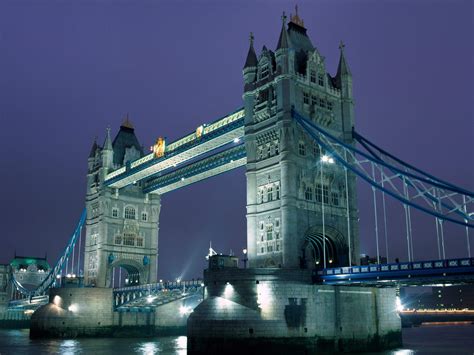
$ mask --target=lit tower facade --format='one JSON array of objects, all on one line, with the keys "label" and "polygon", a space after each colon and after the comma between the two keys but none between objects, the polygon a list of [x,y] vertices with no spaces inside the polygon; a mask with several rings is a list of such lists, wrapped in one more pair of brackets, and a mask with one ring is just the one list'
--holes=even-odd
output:
[{"label": "lit tower facade", "polygon": [[258,57],[254,47],[252,33],[250,40],[250,46],[243,71],[245,85],[243,97],[245,105],[245,133],[247,156],[247,236],[249,267],[319,268],[324,266],[349,265],[349,254],[352,264],[356,263],[359,253],[358,214],[356,203],[355,177],[338,164],[298,126],[291,114],[292,108],[318,125],[349,144],[354,144],[352,133],[354,118],[352,87],[352,77],[344,55],[344,47],[340,44],[340,58],[336,76],[327,73],[325,60],[312,43],[302,20],[296,12],[287,25],[285,14],[282,18],[282,28],[275,52],[264,47]]},{"label": "lit tower facade", "polygon": [[113,269],[119,266],[128,272],[128,285],[136,285],[142,283],[151,283],[157,281],[158,227],[160,208],[160,196],[156,194],[144,194],[139,183],[128,186],[119,190],[103,186],[104,180],[107,174],[123,166],[127,166],[130,162],[143,156],[143,150],[134,132],[134,128],[127,118],[121,126],[117,135],[112,143],[109,129],[102,148],[94,141],[88,160],[86,207],[87,211],[85,252],[84,259],[84,275],[86,285],[94,285],[100,287],[112,287]]}]

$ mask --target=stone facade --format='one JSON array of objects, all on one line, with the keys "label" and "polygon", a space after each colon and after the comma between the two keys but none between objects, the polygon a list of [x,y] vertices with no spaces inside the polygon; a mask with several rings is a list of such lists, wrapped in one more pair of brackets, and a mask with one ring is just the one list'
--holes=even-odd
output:
[{"label": "stone facade", "polygon": [[[352,87],[352,78],[342,50],[337,75],[333,77],[327,73],[325,60],[311,42],[298,15],[292,17],[287,29],[284,21],[275,53],[263,46],[259,58],[254,51],[252,40],[243,72],[245,84],[243,97],[245,106],[245,135],[247,155],[247,239],[249,266],[254,267],[316,267],[317,263],[323,264],[323,249],[318,246],[323,239],[323,228],[326,239],[326,262],[335,265],[348,265],[348,232],[350,236],[352,261],[356,261],[359,254],[358,213],[356,205],[355,177],[349,173],[346,185],[344,168],[336,164],[324,164],[320,158],[326,154],[297,124],[291,116],[292,108],[349,144],[354,144],[351,132],[354,126]],[[325,216],[324,229],[322,221],[323,207]],[[349,223],[346,215],[349,209]]]},{"label": "stone facade", "polygon": [[121,127],[112,144],[109,131],[103,147],[99,147],[95,142],[88,160],[86,208],[87,208],[84,274],[86,285],[94,285],[100,287],[110,287],[112,282],[112,272],[115,267],[121,267],[126,270],[131,284],[152,283],[157,281],[158,234],[158,227],[160,208],[160,196],[155,194],[144,194],[139,183],[128,186],[119,190],[105,187],[103,183],[105,178],[108,173],[144,155],[131,125],[127,120]]},{"label": "stone facade", "polygon": [[396,308],[395,289],[384,288],[328,286],[311,284],[311,271],[280,269],[230,269],[210,270],[205,272],[205,300],[194,310],[188,321],[188,353],[208,353],[219,350],[224,351],[238,348],[239,351],[252,350],[254,354],[263,349],[267,353],[281,353],[304,354],[322,350],[329,351],[368,351],[401,346],[401,324]]}]

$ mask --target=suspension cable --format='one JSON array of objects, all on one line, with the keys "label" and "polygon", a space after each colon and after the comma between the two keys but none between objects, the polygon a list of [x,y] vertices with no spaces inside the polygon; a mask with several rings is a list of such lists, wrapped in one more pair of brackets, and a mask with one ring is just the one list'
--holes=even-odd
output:
[{"label": "suspension cable", "polygon": [[[375,188],[376,187],[372,186],[373,197],[374,209],[374,218],[375,228],[376,246],[377,260],[377,264],[380,264],[379,240],[378,233],[378,219],[377,212],[376,193]],[[374,181],[375,179],[375,173],[374,164],[373,162],[371,163],[372,169],[372,174]]]},{"label": "suspension cable", "polygon": [[[466,231],[466,238],[468,253],[468,257],[471,258],[470,242],[469,235],[469,230],[467,226],[465,227]],[[463,202],[464,210],[467,216],[467,214],[466,197],[467,196],[463,195]],[[465,221],[467,225],[467,218]]]},{"label": "suspension cable", "polygon": [[82,233],[82,228],[81,226],[79,233],[79,239],[78,252],[77,269],[77,275],[80,276],[80,269],[81,251]]},{"label": "suspension cable", "polygon": [[[411,262],[411,256],[410,249],[411,251],[410,245],[409,226],[408,220],[407,205],[405,204],[403,204],[405,214],[406,230],[407,248],[408,257],[408,261]],[[403,175],[403,189],[405,196],[406,194],[406,187],[405,178]]]},{"label": "suspension cable", "polygon": [[[442,251],[443,259],[446,259],[445,246],[444,239],[444,235],[443,220],[439,218],[439,222],[441,234],[441,239]],[[438,190],[437,196],[438,194],[438,208],[440,213],[442,214],[443,212],[442,210],[441,197]]]},{"label": "suspension cable", "polygon": [[[385,192],[382,191],[382,201],[383,207],[384,227],[384,234],[385,240],[386,254],[387,264],[389,261],[389,256],[388,237],[386,211]],[[384,178],[383,167],[382,165],[380,175],[381,173],[381,186],[384,187]]]},{"label": "suspension cable", "polygon": [[324,268],[326,268],[326,249],[325,230],[325,217],[324,212],[325,214],[324,207],[324,198],[323,179],[323,164],[321,161],[320,165],[321,167],[320,171],[321,189],[321,201],[322,219],[323,239],[323,260]]},{"label": "suspension cable", "polygon": [[[351,238],[350,217],[349,202],[348,181],[348,172],[346,167],[344,165],[345,177],[345,184],[346,206],[347,228],[348,249],[349,265],[350,268],[352,266],[351,245]],[[347,162],[347,152],[348,151],[344,150],[344,157]]]}]

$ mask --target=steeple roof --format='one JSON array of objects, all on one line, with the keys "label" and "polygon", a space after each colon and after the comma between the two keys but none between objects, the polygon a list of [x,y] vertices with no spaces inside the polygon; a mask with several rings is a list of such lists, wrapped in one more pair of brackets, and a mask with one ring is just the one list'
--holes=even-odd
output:
[{"label": "steeple roof", "polygon": [[346,59],[344,55],[344,48],[345,46],[341,40],[339,47],[340,51],[340,57],[336,77],[340,77],[343,75],[347,75],[351,76],[351,72],[347,63]]},{"label": "steeple roof", "polygon": [[89,158],[94,158],[95,156],[96,151],[98,147],[97,142],[97,136],[94,140],[93,144],[91,148],[90,155],[89,153]]},{"label": "steeple roof", "polygon": [[245,63],[244,68],[244,69],[250,67],[256,67],[258,62],[257,57],[255,50],[253,46],[253,42],[254,38],[253,33],[250,33],[250,44],[249,49]]},{"label": "steeple roof", "polygon": [[282,20],[282,27],[279,38],[276,50],[284,48],[289,48],[290,46],[290,44],[287,31],[286,28],[286,16],[284,12],[283,11]]},{"label": "steeple roof", "polygon": [[110,128],[107,128],[106,138],[104,143],[103,148],[105,150],[113,150],[112,143],[110,136]]},{"label": "steeple roof", "polygon": [[125,158],[126,149],[134,147],[140,153],[140,157],[144,155],[142,146],[140,144],[134,132],[133,126],[127,114],[126,118],[120,127],[119,131],[112,144],[113,153],[113,160],[114,164],[121,165],[123,164],[124,156]]}]

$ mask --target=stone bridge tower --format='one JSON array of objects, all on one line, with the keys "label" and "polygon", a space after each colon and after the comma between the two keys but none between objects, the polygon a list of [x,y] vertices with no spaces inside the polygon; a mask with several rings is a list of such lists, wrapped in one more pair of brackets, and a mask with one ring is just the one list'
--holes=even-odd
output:
[{"label": "stone bridge tower", "polygon": [[87,190],[86,203],[87,210],[85,251],[84,262],[84,273],[86,285],[94,285],[98,287],[112,287],[112,272],[115,267],[122,267],[128,272],[130,284],[134,285],[142,283],[156,282],[157,273],[158,226],[160,207],[160,196],[155,194],[149,195],[143,193],[139,183],[128,186],[119,190],[103,186],[103,182],[108,173],[143,155],[143,151],[134,132],[134,128],[127,119],[121,126],[117,135],[112,143],[109,129],[103,147],[94,142],[88,160]]},{"label": "stone bridge tower", "polygon": [[334,77],[327,73],[325,59],[311,42],[302,19],[296,13],[286,26],[286,16],[282,17],[282,28],[275,52],[264,46],[258,57],[255,51],[251,34],[250,46],[243,71],[245,85],[243,97],[245,105],[245,128],[247,159],[247,239],[249,263],[250,267],[320,268],[325,264],[322,256],[326,255],[327,266],[348,265],[349,249],[353,265],[357,261],[359,250],[358,213],[356,204],[355,177],[349,173],[346,180],[345,169],[338,164],[300,128],[291,115],[292,108],[318,125],[349,144],[354,144],[352,133],[354,122],[352,87],[352,77],[344,55],[343,45],[340,46],[340,58],[337,72]]}]

